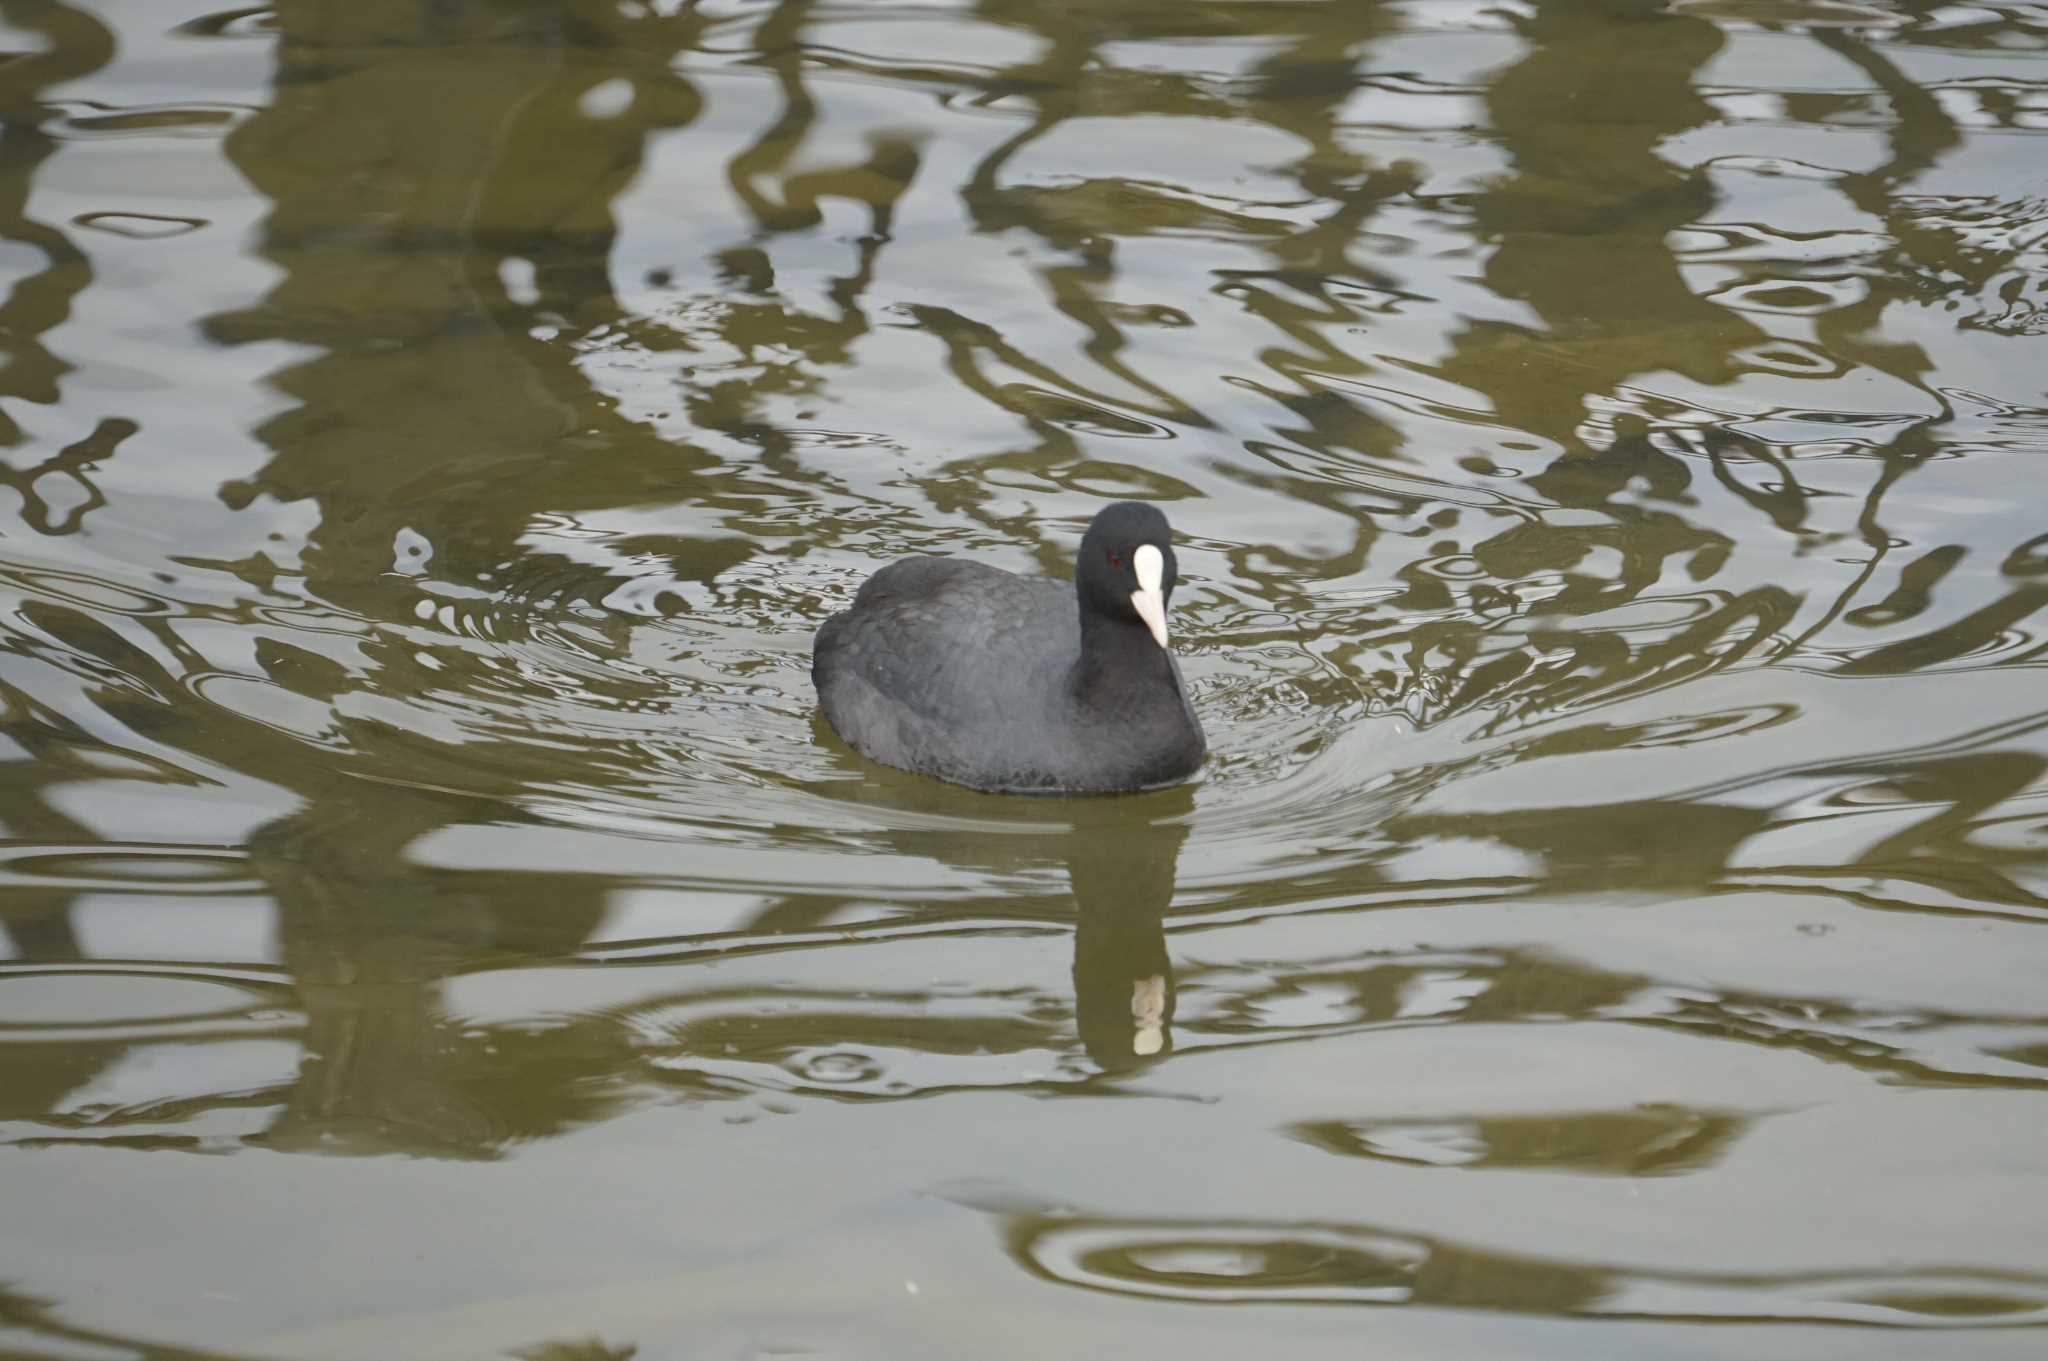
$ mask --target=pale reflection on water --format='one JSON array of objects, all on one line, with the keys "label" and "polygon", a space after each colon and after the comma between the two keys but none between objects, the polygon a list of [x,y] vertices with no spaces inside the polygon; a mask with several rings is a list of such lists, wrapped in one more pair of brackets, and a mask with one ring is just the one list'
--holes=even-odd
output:
[{"label": "pale reflection on water", "polygon": [[[2048,23],[2033,5],[1593,0],[1378,4],[297,3],[211,12],[0,2],[0,799],[0,1352],[30,1356],[1094,1356],[1103,1340],[1163,1355],[1818,1357],[2033,1356],[2048,1315],[2048,993],[2048,493]],[[1198,785],[1131,799],[1038,802],[980,796],[866,766],[815,719],[808,637],[881,561],[924,550],[1058,573],[1093,508],[1123,495],[1165,500],[1184,539],[1175,631],[1215,755]]]}]

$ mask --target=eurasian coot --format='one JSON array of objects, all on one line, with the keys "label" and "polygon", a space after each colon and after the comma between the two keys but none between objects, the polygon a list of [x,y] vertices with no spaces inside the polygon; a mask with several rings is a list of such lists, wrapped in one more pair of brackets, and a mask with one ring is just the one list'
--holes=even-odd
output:
[{"label": "eurasian coot", "polygon": [[1156,506],[1121,501],[1101,509],[1083,536],[1074,584],[1017,575],[963,559],[915,556],[889,564],[864,583],[850,609],[827,620],[816,636],[812,672],[825,718],[854,749],[879,762],[990,792],[1099,793],[1154,788],[1184,780],[1199,767],[1207,747],[1168,641],[1166,609],[1177,578],[1170,525]]}]

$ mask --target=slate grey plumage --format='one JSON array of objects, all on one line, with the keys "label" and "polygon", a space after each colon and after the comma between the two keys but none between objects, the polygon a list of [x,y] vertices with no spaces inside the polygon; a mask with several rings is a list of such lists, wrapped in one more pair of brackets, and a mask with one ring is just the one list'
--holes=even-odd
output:
[{"label": "slate grey plumage", "polygon": [[[1074,583],[1020,576],[960,558],[912,557],[889,564],[863,584],[851,608],[827,620],[817,633],[812,670],[825,718],[851,747],[885,764],[994,792],[1101,793],[1161,787],[1186,779],[1200,766],[1207,746],[1164,632],[1164,608],[1176,581],[1170,529],[1162,512],[1144,503],[1118,502],[1099,511],[1083,538]],[[1151,598],[1158,631],[1141,614],[1141,595]],[[1153,590],[1139,579],[1145,570],[1157,574]]]}]

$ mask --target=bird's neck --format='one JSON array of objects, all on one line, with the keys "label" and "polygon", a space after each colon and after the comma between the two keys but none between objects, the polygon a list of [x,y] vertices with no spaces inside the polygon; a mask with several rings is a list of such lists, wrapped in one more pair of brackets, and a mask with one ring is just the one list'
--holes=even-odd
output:
[{"label": "bird's neck", "polygon": [[1078,701],[1098,703],[1153,693],[1158,686],[1171,690],[1175,684],[1170,654],[1159,645],[1142,621],[1118,619],[1083,607],[1080,619],[1081,651],[1070,674],[1070,685]]}]

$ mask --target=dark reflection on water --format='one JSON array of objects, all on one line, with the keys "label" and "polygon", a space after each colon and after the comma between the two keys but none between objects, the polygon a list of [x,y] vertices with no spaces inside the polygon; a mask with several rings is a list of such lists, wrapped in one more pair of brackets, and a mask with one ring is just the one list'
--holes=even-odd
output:
[{"label": "dark reflection on water", "polygon": [[[948,1358],[999,1309],[1031,1355],[1113,1331],[1182,1354],[1328,1348],[1315,1304],[1416,1304],[1385,1344],[1404,1354],[1584,1355],[1587,1324],[1642,1356],[1770,1351],[1780,1324],[1956,1328],[1987,1355],[2040,1322],[2041,927],[2048,910],[2044,317],[2048,27],[2029,6],[1546,0],[1431,4],[320,4],[204,13],[0,3],[0,643],[0,1184],[10,1206],[0,1351],[168,1356],[867,1352]],[[1136,799],[1032,802],[981,797],[867,767],[814,719],[808,636],[882,560],[923,550],[1060,573],[1091,510],[1118,495],[1167,500],[1187,540],[1176,630],[1216,756],[1197,786]],[[1158,1303],[1257,1302],[1257,1338]]]},{"label": "dark reflection on water", "polygon": [[1633,1111],[1572,1113],[1564,1116],[1502,1117],[1447,1124],[1426,1122],[1316,1123],[1300,1127],[1297,1137],[1339,1155],[1392,1159],[1434,1166],[1495,1167],[1545,1167],[1625,1175],[1660,1175],[1711,1166],[1746,1121],[1736,1117],[1650,1105]]}]

